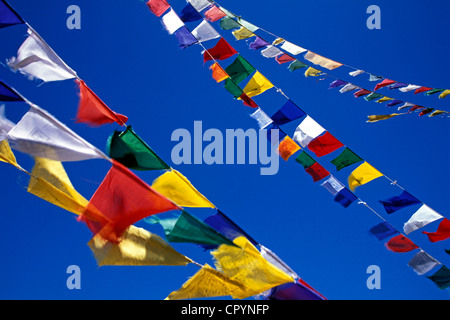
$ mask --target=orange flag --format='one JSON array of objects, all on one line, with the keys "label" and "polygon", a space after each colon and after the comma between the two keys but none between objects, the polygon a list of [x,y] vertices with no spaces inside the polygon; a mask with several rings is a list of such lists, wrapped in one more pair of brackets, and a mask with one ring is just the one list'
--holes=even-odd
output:
[{"label": "orange flag", "polygon": [[228,78],[229,76],[225,71],[218,63],[213,63],[215,64],[211,65],[210,70],[212,70],[212,76],[216,81],[218,83]]},{"label": "orange flag", "polygon": [[286,161],[296,152],[302,148],[296,143],[288,136],[287,135],[279,145],[278,150],[278,151],[281,157]]}]

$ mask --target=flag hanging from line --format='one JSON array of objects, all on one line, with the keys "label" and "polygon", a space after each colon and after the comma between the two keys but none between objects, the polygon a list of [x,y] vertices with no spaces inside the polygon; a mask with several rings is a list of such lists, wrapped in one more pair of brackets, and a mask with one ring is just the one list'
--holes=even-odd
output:
[{"label": "flag hanging from line", "polygon": [[0,3],[0,28],[2,28],[10,26],[20,24],[24,24],[25,22],[24,21],[19,15],[5,0],[1,0]]},{"label": "flag hanging from line", "polygon": [[203,56],[204,62],[206,62],[212,60],[224,60],[238,53],[222,36],[213,48],[209,49],[208,49],[203,52]]},{"label": "flag hanging from line", "polygon": [[312,151],[317,157],[321,157],[329,154],[344,146],[343,144],[330,133],[327,130],[324,134],[318,137],[311,141],[308,145],[308,149]]},{"label": "flag hanging from line", "polygon": [[282,125],[298,119],[306,115],[307,114],[292,101],[288,100],[271,118],[277,125]]},{"label": "flag hanging from line", "polygon": [[165,13],[170,7],[166,0],[149,0],[147,3],[147,5],[151,12],[157,16],[158,17],[159,17]]},{"label": "flag hanging from line", "polygon": [[364,160],[347,147],[345,147],[345,148],[340,155],[330,162],[336,166],[336,170],[339,171],[351,165],[355,164]]},{"label": "flag hanging from line", "polygon": [[406,235],[425,226],[430,223],[442,218],[444,217],[439,214],[433,210],[429,207],[427,205],[423,204],[411,217],[404,225],[403,229]]},{"label": "flag hanging from line", "polygon": [[437,231],[433,232],[429,232],[423,231],[424,234],[426,234],[431,242],[436,242],[444,240],[450,238],[450,220],[444,218],[439,225]]},{"label": "flag hanging from line", "polygon": [[391,251],[398,253],[402,253],[409,252],[415,249],[418,249],[418,246],[414,244],[411,240],[404,236],[405,235],[399,234],[401,235],[396,236],[391,239],[385,244],[387,248]]},{"label": "flag hanging from line", "polygon": [[387,213],[390,214],[395,212],[403,208],[413,205],[421,203],[421,202],[405,190],[404,190],[401,195],[392,197],[386,200],[380,201],[384,207]]},{"label": "flag hanging from line", "polygon": [[354,170],[348,178],[348,184],[350,188],[350,190],[354,192],[356,188],[365,184],[373,180],[382,176],[384,175],[368,163],[364,161],[364,163]]},{"label": "flag hanging from line", "polygon": [[24,101],[24,100],[15,90],[10,87],[4,82],[0,79],[0,101],[9,102],[20,101]]}]

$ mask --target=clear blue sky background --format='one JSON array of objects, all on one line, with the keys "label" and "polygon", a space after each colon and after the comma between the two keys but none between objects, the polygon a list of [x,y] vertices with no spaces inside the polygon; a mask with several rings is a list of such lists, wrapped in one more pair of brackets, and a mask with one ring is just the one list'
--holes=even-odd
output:
[{"label": "clear blue sky background", "polygon": [[[252,110],[235,101],[227,91],[212,79],[207,64],[202,64],[201,47],[196,45],[185,50],[178,49],[176,39],[163,29],[159,20],[138,0],[100,2],[83,0],[65,1],[46,0],[40,1],[10,0],[11,4],[60,56],[110,108],[129,117],[129,125],[164,159],[171,165],[171,133],[180,127],[193,131],[193,121],[202,120],[204,128],[231,129],[257,128],[255,122],[248,116]],[[274,251],[305,280],[329,299],[450,299],[449,290],[441,290],[425,276],[418,276],[406,265],[415,253],[393,253],[367,231],[381,219],[356,202],[348,210],[342,207],[291,158],[287,163],[281,160],[278,175],[260,176],[260,165],[174,165],[209,199],[260,243]],[[423,1],[258,1],[227,0],[220,3],[245,19],[294,43],[335,60],[394,80],[426,86],[450,88],[448,56],[449,38],[448,2],[443,0]],[[2,237],[0,241],[0,299],[162,299],[178,288],[198,270],[198,266],[173,267],[98,267],[87,243],[93,234],[72,215],[26,192],[28,177],[10,166],[1,165],[2,182],[0,186]],[[235,41],[230,32],[221,30],[216,22],[214,27],[255,67],[332,134],[383,173],[399,182],[405,189],[444,216],[449,217],[448,204],[449,118],[404,116],[372,124],[365,123],[368,114],[389,114],[396,110],[327,88],[332,79],[305,78],[301,70],[291,73],[283,66],[248,49],[245,41]],[[108,136],[118,126],[110,125],[94,128],[74,123],[78,100],[73,80],[40,85],[1,66],[0,77],[33,102],[47,110],[87,140],[103,150]],[[400,194],[400,190],[381,178],[357,189],[356,193],[399,230],[417,208],[412,207],[388,216],[377,201]],[[77,190],[87,198],[91,197],[109,169],[109,163],[102,160],[65,163],[65,167]],[[22,25],[0,30],[0,61],[15,56],[26,35],[26,27]],[[437,222],[409,235],[413,241],[438,260],[449,266],[450,256],[443,251],[450,248],[449,240],[432,244],[420,231],[437,230]],[[382,89],[384,93],[419,104],[449,110],[449,100]],[[270,116],[281,107],[285,100],[273,90],[254,99]],[[172,244],[178,251],[200,263],[212,263],[209,253],[192,244]],[[82,30],[68,30],[66,8],[73,3],[81,7]],[[368,30],[366,9],[371,3],[381,7],[381,30]],[[70,264],[81,267],[81,290],[68,290],[66,269]],[[377,264],[381,269],[381,290],[368,290],[366,268]],[[329,73],[371,90],[374,86],[365,75],[349,80],[347,68],[343,67]],[[6,107],[7,116],[17,122],[28,109],[26,105],[9,103]],[[337,173],[329,162],[337,153],[318,161],[344,182],[354,166]],[[15,152],[19,163],[30,171],[33,164],[31,157]],[[141,222],[137,224],[163,236],[161,226],[151,226]],[[137,173],[150,184],[159,173]],[[185,5],[184,0],[171,0],[172,5],[178,13]],[[212,212],[206,210],[188,210],[202,219]],[[292,136],[296,123],[283,129]],[[212,48],[215,40],[204,44]]]}]

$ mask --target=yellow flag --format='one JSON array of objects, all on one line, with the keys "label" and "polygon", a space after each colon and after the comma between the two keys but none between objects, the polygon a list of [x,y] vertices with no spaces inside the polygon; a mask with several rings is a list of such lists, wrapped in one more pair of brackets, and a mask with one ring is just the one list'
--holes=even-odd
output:
[{"label": "yellow flag", "polygon": [[366,122],[371,123],[376,122],[382,120],[386,120],[396,116],[401,115],[402,114],[398,114],[394,113],[395,114],[385,115],[372,115],[368,116],[368,119],[370,119]]},{"label": "yellow flag", "polygon": [[16,159],[13,153],[7,140],[3,140],[1,141],[0,142],[0,161],[8,163],[13,165],[17,167],[18,165],[16,161]]},{"label": "yellow flag", "polygon": [[118,244],[110,242],[97,235],[89,241],[88,245],[92,251],[99,266],[113,265],[116,266],[158,266],[162,265],[167,266],[185,266],[193,261],[179,253],[163,239],[157,235],[151,233],[144,229],[133,226],[130,226],[121,237],[121,241]]},{"label": "yellow flag", "polygon": [[190,299],[210,297],[214,297],[242,295],[246,288],[238,282],[231,279],[225,275],[212,268],[206,263],[198,272],[182,285],[180,289],[171,293],[165,300],[175,300]]},{"label": "yellow flag", "polygon": [[442,99],[446,97],[446,96],[450,94],[450,89],[446,89],[448,90],[444,90],[439,96],[440,99]]},{"label": "yellow flag", "polygon": [[375,102],[380,103],[381,103],[393,100],[393,98],[387,97],[385,96],[383,97]]},{"label": "yellow flag", "polygon": [[238,246],[222,245],[216,250],[211,253],[217,262],[217,269],[222,271],[229,278],[242,284],[246,287],[246,292],[237,292],[233,294],[233,298],[243,299],[260,293],[273,287],[289,282],[294,282],[293,278],[267,261],[255,247],[244,237],[238,237],[233,242]]},{"label": "yellow flag", "polygon": [[364,163],[354,170],[348,178],[348,183],[351,190],[353,191],[358,187],[367,183],[373,180],[382,176],[384,175],[365,161]]},{"label": "yellow flag", "polygon": [[273,88],[274,86],[271,82],[258,71],[256,71],[256,72],[253,76],[249,81],[243,90],[246,95],[250,97],[253,97],[262,93],[269,89]]},{"label": "yellow flag", "polygon": [[35,164],[32,171],[27,191],[49,202],[73,213],[80,215],[89,202],[75,190],[61,162],[43,158],[35,157]]},{"label": "yellow flag", "polygon": [[152,183],[152,188],[164,196],[168,198],[181,207],[198,207],[215,208],[215,206],[192,185],[186,177],[185,177],[179,172],[175,170],[170,170],[159,177]]},{"label": "yellow flag", "polygon": [[241,40],[249,38],[255,36],[255,34],[246,28],[242,26],[241,28],[234,31],[232,33],[237,40]]},{"label": "yellow flag", "polygon": [[309,67],[305,72],[305,77],[314,76],[319,76],[320,74],[322,72],[312,67]]}]

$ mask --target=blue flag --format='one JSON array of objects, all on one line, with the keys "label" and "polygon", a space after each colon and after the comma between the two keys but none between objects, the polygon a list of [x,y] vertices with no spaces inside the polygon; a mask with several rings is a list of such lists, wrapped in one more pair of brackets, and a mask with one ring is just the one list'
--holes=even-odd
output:
[{"label": "blue flag", "polygon": [[398,233],[399,232],[395,229],[388,223],[384,221],[384,222],[381,223],[375,226],[370,229],[370,233],[374,235],[380,240],[386,239],[387,238]]},{"label": "blue flag", "polygon": [[288,100],[287,103],[282,106],[280,110],[275,113],[271,118],[274,122],[274,123],[278,125],[282,125],[288,123],[306,115],[306,113],[290,100]]},{"label": "blue flag", "polygon": [[177,39],[179,44],[179,48],[184,49],[198,42],[197,40],[192,34],[186,26],[183,26],[177,30],[174,34],[174,35]]},{"label": "blue flag", "polygon": [[182,10],[179,17],[184,22],[193,22],[202,19],[202,17],[196,9],[189,3],[182,9]]},{"label": "blue flag", "polygon": [[23,98],[19,95],[11,88],[5,83],[1,80],[0,81],[0,101],[11,101],[9,102],[16,101],[23,101]]},{"label": "blue flag", "polygon": [[421,201],[420,201],[406,191],[403,191],[403,192],[400,196],[396,196],[383,201],[380,201],[383,205],[387,213],[390,214],[408,206],[421,203]]},{"label": "blue flag", "polygon": [[339,203],[344,207],[346,208],[350,206],[354,201],[358,199],[358,197],[354,195],[351,191],[346,188],[343,188],[343,189],[339,191],[334,200],[335,201]]},{"label": "blue flag", "polygon": [[13,25],[25,23],[21,17],[17,14],[5,0],[0,0],[0,28],[2,28]]}]

